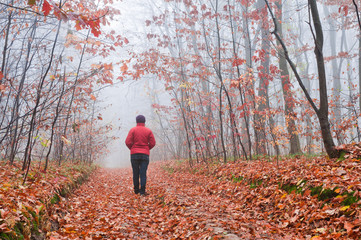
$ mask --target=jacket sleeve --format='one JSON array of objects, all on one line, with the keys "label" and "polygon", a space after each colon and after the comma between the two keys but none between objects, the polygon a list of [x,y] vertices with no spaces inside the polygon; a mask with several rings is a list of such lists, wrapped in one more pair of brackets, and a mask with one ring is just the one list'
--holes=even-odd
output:
[{"label": "jacket sleeve", "polygon": [[149,135],[149,149],[152,149],[156,144],[156,142],[153,134],[152,131],[151,131]]},{"label": "jacket sleeve", "polygon": [[127,139],[126,137],[125,143],[129,149],[131,149],[134,143],[133,134],[134,136],[133,131],[133,129],[131,129],[128,134]]}]

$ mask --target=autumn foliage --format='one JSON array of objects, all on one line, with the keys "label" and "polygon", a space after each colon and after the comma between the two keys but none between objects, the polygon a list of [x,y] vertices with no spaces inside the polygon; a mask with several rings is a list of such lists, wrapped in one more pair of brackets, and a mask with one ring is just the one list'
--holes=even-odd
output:
[{"label": "autumn foliage", "polygon": [[[100,239],[104,238],[113,239],[121,238],[136,239],[202,239],[206,238],[219,239],[225,238],[240,239],[357,239],[361,229],[361,214],[360,207],[361,195],[360,180],[361,174],[360,159],[350,157],[345,160],[335,162],[323,156],[310,158],[303,156],[289,158],[263,158],[251,161],[199,164],[190,169],[187,161],[152,162],[148,174],[148,191],[150,195],[143,197],[133,193],[131,169],[100,169],[67,199],[59,198],[59,202],[51,208],[55,210],[49,218],[58,225],[48,233],[50,239]],[[53,193],[53,188],[46,188],[40,192],[31,192],[34,199],[27,200],[21,206],[33,206],[34,210],[42,206],[36,197]],[[24,201],[20,192],[29,190],[20,187],[12,196]],[[42,179],[34,181],[33,190],[46,183]],[[3,194],[10,186],[4,184],[1,189]],[[9,221],[3,221],[2,228],[7,229]],[[54,182],[58,178],[52,178],[48,182]],[[6,213],[8,208],[4,208],[1,213]]]},{"label": "autumn foliage", "polygon": [[33,239],[37,237],[44,239],[47,232],[51,231],[54,227],[54,221],[51,216],[60,209],[56,204],[68,194],[72,192],[78,185],[85,181],[92,171],[94,171],[95,167],[78,163],[68,163],[61,166],[57,164],[51,164],[46,173],[40,169],[40,162],[36,162],[30,170],[28,178],[27,184],[23,185],[23,181],[24,173],[17,164],[11,166],[1,163],[0,182],[0,239]]},{"label": "autumn foliage", "polygon": [[[357,13],[355,9],[350,7],[352,2],[323,1],[317,5],[315,1],[286,4],[281,1],[177,1],[169,0],[144,22],[149,31],[146,36],[150,44],[140,53],[133,53],[131,60],[136,63],[131,67],[123,67],[124,73],[135,80],[147,74],[161,81],[172,102],[171,104],[165,104],[155,98],[153,105],[162,126],[160,130],[164,136],[164,154],[168,154],[170,158],[188,158],[198,162],[214,158],[229,160],[236,158],[250,159],[255,155],[274,155],[321,152],[325,151],[332,157],[337,158],[339,153],[334,146],[361,141],[361,136],[358,130],[360,115],[360,81],[358,77],[358,52],[346,46],[351,36],[358,36]],[[174,125],[180,126],[176,132]],[[306,24],[304,18],[310,18]],[[359,45],[354,37],[354,44]],[[315,51],[323,54],[316,55]]]},{"label": "autumn foliage", "polygon": [[[110,123],[103,123],[102,114],[99,110],[98,89],[112,84],[114,79],[113,70],[117,63],[104,60],[119,47],[129,41],[112,30],[103,30],[105,26],[109,25],[109,20],[120,12],[107,1],[100,4],[94,1],[75,1],[30,0],[0,2],[0,11],[3,15],[3,30],[0,35],[0,46],[2,54],[0,65],[0,161],[7,161],[11,164],[20,160],[22,164],[22,170],[30,169],[32,160],[40,160],[44,162],[42,166],[45,172],[49,163],[52,159],[60,164],[70,159],[74,159],[89,163],[94,162],[99,156],[107,153],[107,144],[113,137],[109,133],[113,127]],[[28,175],[27,172],[24,177],[24,184]]]}]

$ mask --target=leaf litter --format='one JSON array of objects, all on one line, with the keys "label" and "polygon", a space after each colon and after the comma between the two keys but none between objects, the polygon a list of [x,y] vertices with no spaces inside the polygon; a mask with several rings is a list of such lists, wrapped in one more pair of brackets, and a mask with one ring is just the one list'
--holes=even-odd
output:
[{"label": "leaf litter", "polygon": [[59,203],[62,210],[53,216],[60,224],[59,230],[49,233],[49,239],[356,239],[360,238],[361,218],[360,203],[361,195],[361,171],[359,159],[347,159],[343,161],[330,160],[325,157],[307,158],[303,156],[295,158],[283,158],[277,165],[276,161],[256,160],[246,162],[197,164],[191,169],[186,162],[181,163],[173,161],[151,163],[148,171],[147,196],[140,196],[133,193],[131,169],[100,169],[68,199]]}]

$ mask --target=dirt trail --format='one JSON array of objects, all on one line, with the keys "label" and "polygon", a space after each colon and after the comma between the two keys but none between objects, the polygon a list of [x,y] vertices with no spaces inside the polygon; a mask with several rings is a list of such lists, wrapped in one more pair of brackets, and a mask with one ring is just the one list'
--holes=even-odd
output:
[{"label": "dirt trail", "polygon": [[[71,197],[60,203],[63,210],[63,216],[57,218],[61,227],[50,235],[50,239],[209,239],[249,239],[253,239],[257,230],[254,226],[261,226],[263,222],[248,219],[237,209],[237,205],[225,195],[213,193],[224,190],[217,188],[216,179],[210,177],[180,173],[168,173],[154,164],[149,165],[147,188],[148,196],[135,195],[132,190],[131,169],[99,169],[90,180],[79,188]],[[253,221],[252,226],[248,223]]]}]

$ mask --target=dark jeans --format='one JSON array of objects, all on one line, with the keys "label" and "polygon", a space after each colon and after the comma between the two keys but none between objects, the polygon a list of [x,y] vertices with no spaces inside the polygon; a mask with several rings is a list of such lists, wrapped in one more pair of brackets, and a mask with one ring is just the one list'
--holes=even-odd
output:
[{"label": "dark jeans", "polygon": [[[132,154],[131,157],[131,161],[133,172],[133,179],[134,191],[137,195],[137,193],[144,194],[145,192],[147,176],[146,174],[149,162],[149,156],[144,154]],[[139,190],[139,178],[140,180],[140,184],[141,186]]]}]

